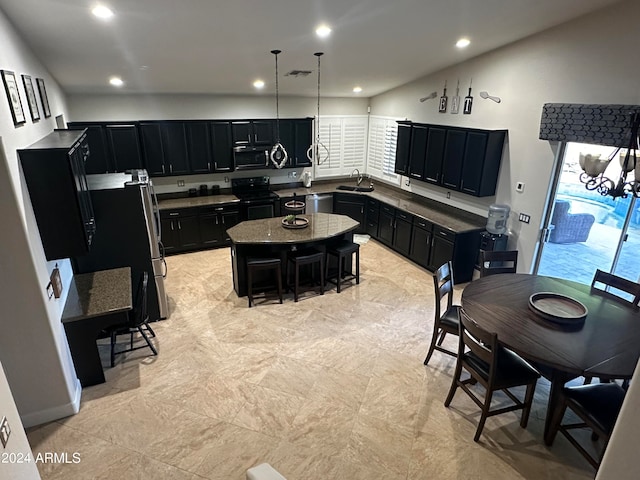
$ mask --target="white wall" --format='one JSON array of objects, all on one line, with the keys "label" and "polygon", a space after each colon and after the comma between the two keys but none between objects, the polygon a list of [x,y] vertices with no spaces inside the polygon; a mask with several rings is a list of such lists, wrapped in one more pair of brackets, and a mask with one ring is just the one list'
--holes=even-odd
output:
[{"label": "white wall", "polygon": [[[18,80],[20,94],[27,122],[19,127],[13,125],[6,95],[0,93],[0,217],[3,221],[0,237],[0,307],[0,358],[24,425],[29,426],[69,415],[77,411],[81,391],[69,352],[65,335],[60,320],[67,289],[62,298],[48,300],[45,289],[55,262],[46,262],[26,187],[17,158],[16,150],[28,146],[55,129],[55,115],[66,114],[65,99],[56,83],[19,37],[0,11],[0,68],[13,71]],[[41,120],[35,123],[31,121],[20,74],[29,74],[34,78],[43,78],[47,89],[52,117],[45,119],[39,102]],[[59,262],[64,286],[68,286],[72,273],[68,259]]]},{"label": "white wall", "polygon": [[[537,139],[543,104],[554,102],[640,104],[640,65],[634,52],[638,39],[637,19],[640,15],[640,2],[629,0],[468,61],[454,67],[420,79],[371,99],[371,114],[408,117],[411,121],[492,129],[508,129],[509,135],[501,168],[496,196],[479,199],[452,192],[450,201],[446,199],[446,190],[415,181],[407,189],[485,216],[490,203],[506,203],[512,207],[510,226],[513,234],[509,246],[520,251],[519,269],[529,272],[535,250],[555,153],[549,142]],[[448,96],[455,95],[456,80],[460,78],[460,96],[465,97],[472,77],[474,103],[471,115],[438,114],[437,98],[420,104],[419,99],[434,91],[440,96],[446,79]],[[479,98],[480,90],[502,98],[501,104]],[[532,215],[530,225],[517,222],[519,211]],[[517,193],[514,186],[518,180],[526,183],[524,193]]]}]

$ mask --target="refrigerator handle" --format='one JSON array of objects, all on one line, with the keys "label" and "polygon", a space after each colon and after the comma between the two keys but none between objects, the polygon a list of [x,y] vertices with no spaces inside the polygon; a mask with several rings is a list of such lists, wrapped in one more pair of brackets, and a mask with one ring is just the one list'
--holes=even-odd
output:
[{"label": "refrigerator handle", "polygon": [[163,255],[162,259],[164,270],[162,276],[164,278],[166,278],[167,277],[168,269],[165,257],[164,258],[164,253],[163,251]]},{"label": "refrigerator handle", "polygon": [[152,199],[154,214],[156,221],[156,227],[158,242],[161,243],[162,236],[161,233],[161,227],[160,214],[158,202],[155,190],[153,184],[154,183],[149,179],[148,183],[150,190]]}]

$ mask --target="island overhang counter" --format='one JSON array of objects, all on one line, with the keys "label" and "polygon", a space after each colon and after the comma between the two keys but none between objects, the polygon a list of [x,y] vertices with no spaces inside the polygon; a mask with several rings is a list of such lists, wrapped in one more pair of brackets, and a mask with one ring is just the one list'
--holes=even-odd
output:
[{"label": "island overhang counter", "polygon": [[231,255],[234,289],[239,297],[247,295],[246,263],[248,257],[281,257],[284,272],[287,252],[309,248],[315,248],[325,252],[327,247],[347,240],[353,240],[353,232],[360,223],[344,215],[321,213],[302,215],[310,221],[308,227],[295,229],[283,227],[283,217],[278,217],[244,221],[226,231],[231,240]]}]

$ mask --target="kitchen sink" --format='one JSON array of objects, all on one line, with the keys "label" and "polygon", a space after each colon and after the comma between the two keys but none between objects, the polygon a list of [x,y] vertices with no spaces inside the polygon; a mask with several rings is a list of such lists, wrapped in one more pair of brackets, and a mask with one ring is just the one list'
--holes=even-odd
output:
[{"label": "kitchen sink", "polygon": [[354,191],[359,192],[370,192],[374,190],[374,186],[365,186],[365,187],[349,185],[341,185],[335,188],[338,190]]}]

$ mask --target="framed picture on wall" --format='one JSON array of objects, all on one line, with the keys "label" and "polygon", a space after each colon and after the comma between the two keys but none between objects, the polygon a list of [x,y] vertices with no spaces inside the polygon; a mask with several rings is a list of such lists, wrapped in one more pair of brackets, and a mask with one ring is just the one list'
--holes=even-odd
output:
[{"label": "framed picture on wall", "polygon": [[22,74],[22,78],[26,93],[30,112],[33,123],[34,122],[40,119],[40,115],[35,92],[33,85],[31,76]]},{"label": "framed picture on wall", "polygon": [[43,78],[37,78],[36,80],[41,100],[43,108],[43,112],[46,119],[51,116],[51,114],[48,99],[44,82]]},{"label": "framed picture on wall", "polygon": [[2,70],[2,76],[4,85],[8,99],[13,121],[15,126],[23,124],[26,120],[24,114],[17,84],[14,72]]}]

